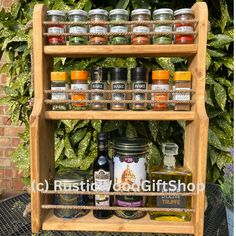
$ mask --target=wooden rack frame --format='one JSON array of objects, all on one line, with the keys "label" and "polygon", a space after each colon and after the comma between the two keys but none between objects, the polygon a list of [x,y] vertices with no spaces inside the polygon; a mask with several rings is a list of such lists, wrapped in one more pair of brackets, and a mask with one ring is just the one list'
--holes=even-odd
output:
[{"label": "wooden rack frame", "polygon": [[[46,31],[46,27],[43,23],[46,18],[46,9],[44,5],[40,4],[35,6],[33,18],[34,79],[35,101],[32,113],[30,119],[30,139],[31,171],[31,179],[35,184],[42,183],[46,180],[53,180],[55,168],[54,163],[54,129],[53,120],[66,119],[98,119],[121,120],[187,120],[184,145],[185,151],[184,165],[192,171],[194,183],[205,183],[206,171],[206,163],[208,136],[208,119],[205,109],[205,66],[208,16],[207,5],[203,2],[198,2],[192,8],[198,23],[196,29],[198,33],[195,40],[195,44],[187,45],[118,45],[91,46],[89,45],[67,46],[54,46],[46,45],[46,38],[43,36]],[[46,98],[44,91],[50,89],[50,73],[53,69],[52,64],[53,58],[58,56],[83,58],[88,57],[104,57],[108,56],[119,57],[133,56],[138,57],[152,57],[165,56],[170,57],[183,56],[188,58],[189,68],[193,76],[193,80],[192,87],[196,92],[192,98],[195,102],[190,111],[186,112],[166,111],[161,112],[153,111],[68,111],[49,111],[47,105],[43,102]],[[52,210],[42,209],[42,205],[49,205],[53,202],[50,194],[44,194],[38,191],[32,191],[31,195],[32,209],[32,232],[36,233],[42,230],[68,230],[93,231],[143,232],[187,234],[193,234],[196,236],[203,236],[204,214],[204,200],[205,192],[200,192],[192,197],[192,207],[195,211],[190,222],[161,222],[150,220],[149,216],[136,220],[131,220],[121,219],[115,216],[106,220],[99,220],[93,217],[91,212],[86,216],[76,219],[65,220],[54,216]]]}]

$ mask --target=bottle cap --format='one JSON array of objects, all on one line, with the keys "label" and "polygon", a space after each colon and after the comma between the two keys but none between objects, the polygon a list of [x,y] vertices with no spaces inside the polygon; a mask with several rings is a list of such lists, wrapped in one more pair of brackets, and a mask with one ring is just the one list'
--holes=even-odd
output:
[{"label": "bottle cap", "polygon": [[128,16],[129,14],[127,10],[123,9],[114,9],[110,11],[109,14],[110,16],[115,15],[119,15],[119,14]]},{"label": "bottle cap", "polygon": [[66,11],[54,10],[49,10],[48,12],[47,10],[47,15],[51,16],[54,15],[61,16],[65,16],[66,15]]},{"label": "bottle cap", "polygon": [[87,16],[87,12],[83,10],[70,10],[68,13],[69,16],[76,15],[80,15],[88,17]]},{"label": "bottle cap", "polygon": [[163,143],[162,146],[162,151],[165,156],[171,156],[178,155],[178,145],[174,143]]},{"label": "bottle cap", "polygon": [[89,16],[94,15],[98,15],[96,14],[100,15],[104,15],[108,16],[108,11],[107,11],[103,9],[93,9],[89,11]]},{"label": "bottle cap", "polygon": [[51,81],[67,81],[68,76],[67,72],[51,72]]},{"label": "bottle cap", "polygon": [[152,80],[169,80],[170,74],[171,73],[167,70],[155,70],[153,71],[152,72]]},{"label": "bottle cap", "polygon": [[135,67],[137,68],[132,68],[131,71],[131,80],[134,81],[142,81],[146,82],[147,80],[147,69],[143,67]]},{"label": "bottle cap", "polygon": [[111,80],[112,81],[127,81],[127,68],[111,68],[110,72]]},{"label": "bottle cap", "polygon": [[98,81],[98,82],[102,81],[106,82],[107,80],[107,70],[108,69],[99,67],[95,67],[91,69],[91,81]]},{"label": "bottle cap", "polygon": [[181,8],[183,9],[179,9],[175,11],[174,12],[174,16],[180,15],[183,14],[192,14],[193,16],[194,13],[192,9],[190,8]]},{"label": "bottle cap", "polygon": [[109,138],[108,137],[107,133],[103,132],[99,133],[97,135],[97,140],[100,141],[105,141]]},{"label": "bottle cap", "polygon": [[143,14],[150,15],[151,15],[151,14],[150,10],[146,9],[136,9],[131,12],[131,17],[135,15]]},{"label": "bottle cap", "polygon": [[153,16],[159,15],[162,14],[168,14],[173,15],[173,10],[168,8],[160,8],[162,9],[158,9],[153,12]]},{"label": "bottle cap", "polygon": [[174,81],[191,81],[191,72],[189,71],[178,71],[174,72]]},{"label": "bottle cap", "polygon": [[76,71],[71,71],[71,80],[87,80],[88,78],[88,71],[80,70]]}]

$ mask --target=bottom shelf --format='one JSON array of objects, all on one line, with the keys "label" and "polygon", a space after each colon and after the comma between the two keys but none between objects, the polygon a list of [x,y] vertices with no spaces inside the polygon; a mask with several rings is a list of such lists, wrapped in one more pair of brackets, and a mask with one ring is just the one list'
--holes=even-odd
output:
[{"label": "bottom shelf", "polygon": [[161,233],[194,234],[194,228],[192,222],[158,222],[150,219],[149,215],[147,215],[143,218],[135,220],[128,220],[113,216],[111,218],[103,220],[96,219],[93,214],[91,210],[86,216],[80,218],[70,219],[65,219],[56,217],[53,213],[53,210],[50,210],[42,226],[42,230],[48,230],[71,231],[95,231],[118,232],[130,232]]}]

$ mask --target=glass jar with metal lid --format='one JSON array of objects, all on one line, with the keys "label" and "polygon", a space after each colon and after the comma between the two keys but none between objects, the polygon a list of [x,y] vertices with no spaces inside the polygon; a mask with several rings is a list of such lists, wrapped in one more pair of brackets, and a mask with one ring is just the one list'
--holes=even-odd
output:
[{"label": "glass jar with metal lid", "polygon": [[[97,23],[99,24],[94,25],[90,25],[90,33],[99,34],[103,34],[108,32],[108,25],[101,24],[98,23],[101,22],[105,22],[108,21],[108,13],[106,10],[100,9],[94,9],[89,11],[89,20],[93,22],[99,22]],[[95,35],[89,37],[89,43],[93,45],[106,45],[108,40],[107,36],[101,35]]]},{"label": "glass jar with metal lid", "polygon": [[[118,138],[113,141],[112,146],[113,150],[114,170],[114,185],[115,191],[142,191],[143,183],[146,179],[146,158],[149,150],[149,146],[147,140],[142,138]],[[115,205],[122,207],[144,207],[146,202],[145,197],[139,196],[122,196],[120,195],[115,197]],[[115,214],[120,217],[128,219],[135,219],[140,218],[146,215],[146,212],[140,211],[130,211],[120,210],[115,212]]]},{"label": "glass jar with metal lid", "polygon": [[[111,10],[109,14],[111,23],[112,22],[117,22],[128,21],[129,19],[129,14],[127,10],[123,9],[113,9],[115,10]],[[129,36],[125,36],[121,35],[119,36],[112,36],[110,39],[110,43],[114,45],[125,45],[129,43]],[[127,33],[129,28],[128,25],[119,25],[111,24],[110,28],[110,32],[115,33]]]},{"label": "glass jar with metal lid", "polygon": [[172,44],[172,36],[170,33],[169,35],[167,34],[172,32],[172,24],[170,23],[163,23],[160,21],[166,21],[173,20],[173,10],[166,8],[161,8],[163,9],[158,9],[153,12],[153,20],[157,20],[161,22],[157,24],[155,24],[154,28],[154,32],[161,33],[159,34],[163,33],[163,35],[154,35],[153,38],[153,44]]},{"label": "glass jar with metal lid", "polygon": [[[87,171],[83,171],[76,169],[71,169],[69,170],[62,170],[57,173],[54,179],[54,190],[65,191],[82,191],[87,190],[86,187],[87,180],[90,179],[89,175]],[[74,206],[78,205],[88,205],[88,195],[66,194],[56,194],[54,200],[56,205],[63,205],[67,206],[74,205]],[[89,212],[88,210],[66,209],[54,209],[54,213],[57,217],[64,218],[75,218],[80,217],[85,215]]]},{"label": "glass jar with metal lid", "polygon": [[[78,22],[87,21],[87,12],[86,12],[82,10],[71,10],[70,12],[69,10],[68,17],[70,22]],[[78,45],[87,44],[87,36],[70,36],[69,39],[69,43],[72,45]],[[69,29],[69,33],[78,34],[82,34],[87,33],[87,26],[83,25],[70,25]]]}]

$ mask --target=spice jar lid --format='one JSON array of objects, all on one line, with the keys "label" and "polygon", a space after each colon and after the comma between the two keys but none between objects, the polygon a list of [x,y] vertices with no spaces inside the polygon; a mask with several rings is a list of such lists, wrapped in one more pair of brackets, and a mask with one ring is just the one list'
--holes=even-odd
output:
[{"label": "spice jar lid", "polygon": [[162,14],[169,14],[173,15],[173,10],[168,8],[160,8],[162,9],[158,9],[153,12],[153,16],[159,15]]},{"label": "spice jar lid", "polygon": [[155,70],[153,71],[152,72],[152,80],[169,80],[170,74],[171,73],[167,70]]},{"label": "spice jar lid", "polygon": [[143,14],[150,15],[151,15],[151,11],[147,9],[136,9],[131,12],[131,17],[135,15]]},{"label": "spice jar lid", "polygon": [[68,12],[69,17],[70,16],[75,15],[82,15],[87,17],[87,12],[83,10],[72,10]]},{"label": "spice jar lid", "polygon": [[68,72],[51,72],[51,81],[67,81],[68,74],[66,73]]},{"label": "spice jar lid", "polygon": [[91,69],[91,81],[107,81],[107,70],[108,69],[99,67],[95,67]]},{"label": "spice jar lid", "polygon": [[175,72],[174,73],[174,81],[183,81],[181,80],[187,81],[191,81],[191,72],[189,71],[177,71]]},{"label": "spice jar lid", "polygon": [[120,15],[118,14],[123,15],[124,15],[128,16],[129,14],[127,10],[123,9],[114,9],[110,11],[109,14],[110,16],[115,15]]},{"label": "spice jar lid", "polygon": [[110,71],[111,81],[127,81],[127,68],[111,68]]},{"label": "spice jar lid", "polygon": [[51,16],[52,15],[65,16],[66,15],[66,11],[54,10],[49,10],[48,12],[47,10],[47,15]]},{"label": "spice jar lid", "polygon": [[180,15],[183,14],[192,14],[193,16],[194,13],[192,9],[190,8],[181,8],[183,9],[179,9],[175,11],[174,12],[174,16]]},{"label": "spice jar lid", "polygon": [[138,67],[134,68],[131,68],[131,80],[134,81],[146,81],[147,79],[147,69],[143,67]]},{"label": "spice jar lid", "polygon": [[87,80],[88,78],[88,71],[80,70],[76,71],[71,71],[71,80]]},{"label": "spice jar lid", "polygon": [[103,9],[94,9],[89,11],[89,16],[98,14],[103,15],[109,16],[108,15],[108,11],[107,11]]}]

